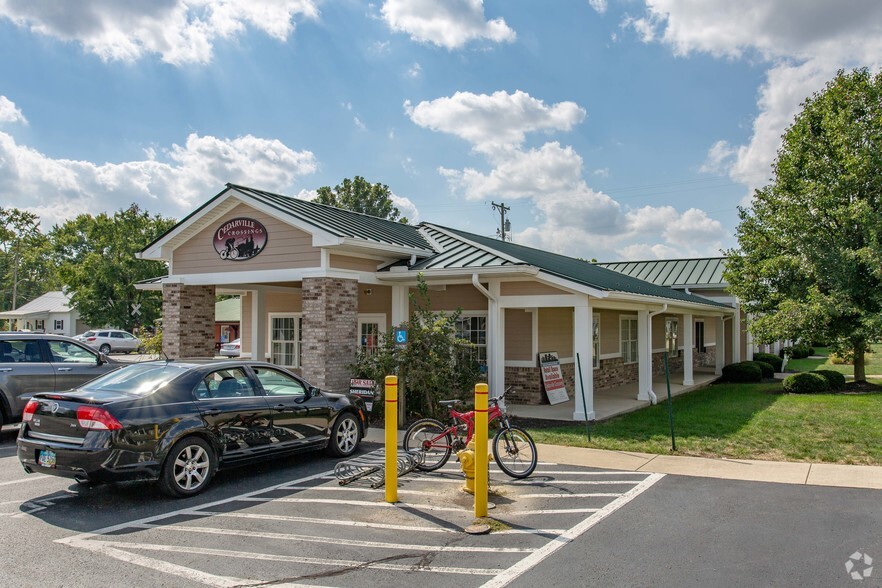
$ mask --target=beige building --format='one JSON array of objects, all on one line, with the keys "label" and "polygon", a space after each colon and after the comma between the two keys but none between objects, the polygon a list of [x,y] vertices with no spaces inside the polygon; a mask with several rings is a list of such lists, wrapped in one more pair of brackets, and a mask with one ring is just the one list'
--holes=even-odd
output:
[{"label": "beige building", "polygon": [[141,258],[168,261],[169,275],[139,286],[163,290],[164,350],[171,357],[214,355],[214,304],[217,293],[239,294],[242,298],[241,336],[243,354],[295,369],[315,385],[332,390],[348,389],[349,370],[359,347],[376,345],[378,335],[409,319],[408,295],[421,273],[429,285],[433,310],[464,310],[458,327],[485,363],[492,394],[501,393],[507,384],[515,387],[513,400],[521,404],[545,404],[537,358],[543,352],[557,352],[570,396],[573,419],[595,418],[595,394],[610,389],[643,401],[654,398],[653,377],[663,372],[661,358],[667,344],[672,349],[670,364],[679,384],[690,387],[701,370],[718,375],[725,363],[747,357],[739,313],[729,301],[659,285],[594,264],[429,223],[410,226],[237,185],[230,185],[140,252]]}]

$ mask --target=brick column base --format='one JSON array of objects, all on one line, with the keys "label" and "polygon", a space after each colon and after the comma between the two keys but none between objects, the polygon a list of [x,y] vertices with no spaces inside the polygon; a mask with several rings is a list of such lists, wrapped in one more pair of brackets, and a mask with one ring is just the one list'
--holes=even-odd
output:
[{"label": "brick column base", "polygon": [[215,353],[214,341],[215,313],[215,286],[186,286],[179,284],[163,284],[163,350],[169,358],[201,357],[214,357]]},{"label": "brick column base", "polygon": [[355,361],[358,333],[358,282],[354,280],[331,278],[304,278],[302,283],[303,323],[302,361],[303,375],[310,383],[323,389],[338,392],[349,391],[350,365]]}]

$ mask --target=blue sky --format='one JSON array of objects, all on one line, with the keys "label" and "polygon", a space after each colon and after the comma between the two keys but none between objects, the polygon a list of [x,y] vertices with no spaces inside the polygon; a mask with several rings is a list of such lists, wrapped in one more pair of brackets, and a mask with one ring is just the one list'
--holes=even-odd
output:
[{"label": "blue sky", "polygon": [[492,236],[499,222],[490,201],[508,204],[515,242],[601,261],[715,255],[734,244],[738,204],[748,204],[753,189],[766,183],[779,139],[803,100],[843,67],[878,67],[882,53],[882,4],[874,0],[821,1],[727,0],[498,0],[388,0],[369,3],[347,0],[157,0],[152,2],[0,0],[0,204],[37,211],[47,227],[82,212],[112,211],[136,202],[151,212],[181,218],[231,182],[309,199],[316,188],[358,175],[389,185],[406,216]]}]

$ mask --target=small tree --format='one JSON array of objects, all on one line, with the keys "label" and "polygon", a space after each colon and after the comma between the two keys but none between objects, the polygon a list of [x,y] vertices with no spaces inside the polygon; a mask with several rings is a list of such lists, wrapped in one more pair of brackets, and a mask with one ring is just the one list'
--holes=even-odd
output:
[{"label": "small tree", "polygon": [[362,176],[355,176],[354,180],[346,179],[332,190],[329,186],[320,187],[317,191],[319,195],[313,200],[315,202],[361,213],[407,224],[409,219],[400,216],[400,211],[394,204],[391,197],[391,191],[387,185],[379,183],[372,184],[368,182]]},{"label": "small tree", "polygon": [[438,400],[461,396],[472,390],[480,375],[480,367],[468,351],[471,343],[457,337],[456,324],[461,314],[460,309],[450,314],[431,311],[427,285],[421,273],[418,277],[418,291],[409,295],[415,309],[409,321],[403,325],[408,331],[408,344],[400,348],[395,344],[392,331],[381,335],[379,348],[370,353],[360,352],[352,368],[356,377],[365,377],[381,383],[386,375],[398,375],[405,391],[405,402],[410,412],[434,417],[438,412]]}]

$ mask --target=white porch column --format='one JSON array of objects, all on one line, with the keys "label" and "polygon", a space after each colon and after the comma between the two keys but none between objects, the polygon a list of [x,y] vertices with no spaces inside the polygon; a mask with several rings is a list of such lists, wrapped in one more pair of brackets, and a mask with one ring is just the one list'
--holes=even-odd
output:
[{"label": "white porch column", "polygon": [[391,317],[392,327],[396,327],[409,320],[409,301],[408,294],[409,288],[405,285],[392,285],[392,304]]},{"label": "white porch column", "polygon": [[265,292],[261,289],[251,291],[251,319],[252,323],[251,334],[251,356],[252,360],[261,361],[266,361],[267,323],[266,300]]},{"label": "white porch column", "polygon": [[646,401],[650,400],[650,394],[652,387],[652,364],[651,341],[651,332],[649,311],[645,310],[638,310],[638,394],[637,399]]},{"label": "white porch column", "polygon": [[715,375],[722,375],[722,369],[725,364],[725,322],[724,317],[719,317],[717,320],[715,338],[716,343],[715,354]]},{"label": "white porch column", "polygon": [[771,352],[778,356],[781,348],[781,342],[779,341],[775,341],[773,347],[773,351]]},{"label": "white porch column", "polygon": [[736,309],[732,319],[732,341],[733,357],[732,359],[733,363],[737,363],[741,361],[741,316],[740,305],[736,304]]},{"label": "white porch column", "polygon": [[683,345],[684,349],[683,366],[683,386],[690,386],[694,384],[693,373],[693,350],[694,344],[693,339],[694,331],[693,314],[684,314],[683,319],[684,324],[683,331]]},{"label": "white porch column", "polygon": [[488,290],[492,296],[488,300],[487,344],[488,350],[488,384],[491,397],[499,396],[504,392],[505,376],[505,351],[504,312],[499,302],[501,289],[499,280],[491,280],[488,284]]},{"label": "white porch column", "polygon": [[586,296],[583,302],[574,307],[574,350],[579,359],[576,363],[576,369],[574,390],[575,400],[575,408],[572,419],[577,421],[594,420],[595,414],[593,407],[593,311],[589,300]]},{"label": "white porch column", "polygon": [[747,346],[746,357],[746,361],[752,361],[754,357],[754,342],[752,334],[748,328],[746,335]]}]

